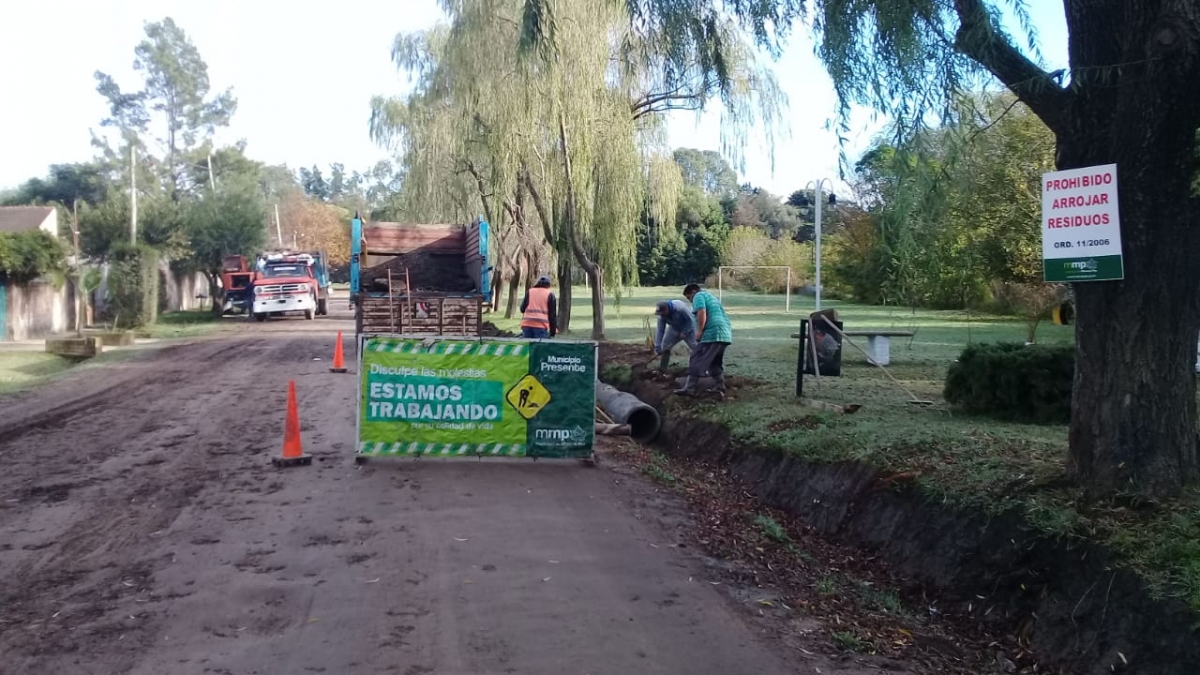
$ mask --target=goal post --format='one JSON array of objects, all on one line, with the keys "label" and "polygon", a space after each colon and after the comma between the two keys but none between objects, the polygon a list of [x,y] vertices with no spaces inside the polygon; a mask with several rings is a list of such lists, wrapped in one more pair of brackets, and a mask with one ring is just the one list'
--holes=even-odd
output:
[{"label": "goal post", "polygon": [[790,299],[792,283],[792,268],[788,266],[751,265],[747,266],[718,266],[718,296],[723,302],[723,278],[725,270],[786,270],[785,299],[785,313],[790,313]]}]

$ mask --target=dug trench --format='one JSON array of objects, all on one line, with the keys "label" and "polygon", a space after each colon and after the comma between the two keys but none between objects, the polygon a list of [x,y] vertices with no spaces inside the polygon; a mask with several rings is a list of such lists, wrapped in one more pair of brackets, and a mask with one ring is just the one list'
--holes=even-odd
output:
[{"label": "dug trench", "polygon": [[[1122,568],[1111,553],[1098,544],[1049,536],[1013,512],[991,516],[958,508],[932,497],[910,481],[896,479],[864,463],[818,464],[773,450],[739,444],[722,425],[680,413],[680,404],[667,405],[674,380],[646,370],[645,351],[607,343],[601,350],[602,364],[626,364],[630,377],[614,385],[662,411],[663,425],[655,446],[681,473],[690,471],[698,478],[685,492],[713,481],[726,484],[714,490],[745,497],[752,507],[780,511],[804,537],[818,539],[838,561],[857,560],[860,573],[892,585],[908,604],[919,607],[916,628],[940,626],[959,647],[941,651],[962,667],[971,661],[996,667],[997,672],[1052,672],[1077,674],[1124,673],[1179,675],[1195,673],[1200,657],[1200,617],[1181,600],[1156,598],[1139,575]],[[973,648],[989,652],[983,659],[961,653]],[[733,396],[739,395],[737,378],[729,378]],[[821,585],[820,579],[806,579],[801,585]],[[710,521],[730,516],[710,513]],[[712,554],[729,554],[729,550],[710,550]]]}]

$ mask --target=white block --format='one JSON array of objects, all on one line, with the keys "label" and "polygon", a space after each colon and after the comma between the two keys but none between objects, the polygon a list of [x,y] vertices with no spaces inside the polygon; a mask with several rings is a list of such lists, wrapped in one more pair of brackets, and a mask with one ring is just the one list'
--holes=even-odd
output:
[{"label": "white block", "polygon": [[868,351],[869,357],[872,363],[883,366],[889,365],[890,361],[890,338],[887,336],[868,336]]}]

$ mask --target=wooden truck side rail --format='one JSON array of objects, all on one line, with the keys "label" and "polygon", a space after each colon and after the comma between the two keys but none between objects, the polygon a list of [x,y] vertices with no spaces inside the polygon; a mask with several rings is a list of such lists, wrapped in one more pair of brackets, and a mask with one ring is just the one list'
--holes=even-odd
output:
[{"label": "wooden truck side rail", "polygon": [[416,292],[409,294],[400,293],[388,294],[361,294],[356,305],[356,334],[401,334],[475,337],[481,335],[483,296],[476,294],[460,295],[431,292]]}]

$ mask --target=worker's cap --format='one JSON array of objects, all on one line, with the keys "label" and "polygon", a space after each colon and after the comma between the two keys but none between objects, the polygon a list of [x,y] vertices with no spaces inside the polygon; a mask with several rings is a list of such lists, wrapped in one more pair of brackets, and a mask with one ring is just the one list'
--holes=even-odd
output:
[{"label": "worker's cap", "polygon": [[551,281],[548,276],[543,275],[539,277],[537,284],[540,285],[550,285]]},{"label": "worker's cap", "polygon": [[656,314],[661,315],[667,315],[669,312],[669,302],[665,301],[660,301],[656,303]]}]

